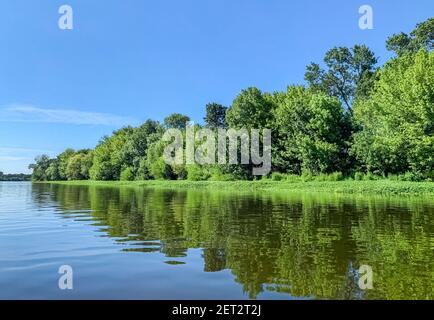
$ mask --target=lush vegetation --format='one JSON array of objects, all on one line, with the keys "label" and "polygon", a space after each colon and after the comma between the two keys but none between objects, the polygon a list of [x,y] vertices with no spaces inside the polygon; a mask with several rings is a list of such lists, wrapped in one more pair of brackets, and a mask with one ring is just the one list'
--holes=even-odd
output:
[{"label": "lush vegetation", "polygon": [[31,179],[31,175],[21,174],[4,174],[4,173],[0,171],[0,181],[30,181]]},{"label": "lush vegetation", "polygon": [[[241,91],[229,108],[216,103],[206,105],[205,127],[215,130],[219,128],[268,128],[272,130],[272,171],[266,179],[281,180],[294,175],[305,176],[326,175],[347,177],[359,181],[361,176],[373,176],[406,181],[434,181],[434,17],[420,24],[408,35],[403,33],[394,35],[387,40],[386,45],[396,56],[379,68],[374,52],[364,45],[357,45],[352,48],[338,47],[329,50],[325,55],[323,64],[313,63],[307,67],[305,77],[307,86],[289,86],[285,92],[264,93],[253,87]],[[34,180],[40,181],[63,180],[153,180],[157,179],[174,180],[253,180],[251,165],[168,165],[163,159],[163,151],[167,143],[162,140],[163,131],[170,128],[183,129],[191,118],[181,114],[172,114],[165,119],[164,123],[149,120],[139,127],[125,127],[102,139],[94,150],[66,150],[54,159],[41,155],[32,166]]]},{"label": "lush vegetation", "polygon": [[186,190],[190,189],[195,190],[209,190],[214,191],[225,190],[238,193],[257,191],[284,191],[311,192],[343,194],[378,195],[387,196],[391,195],[410,196],[434,196],[434,184],[429,182],[412,182],[382,179],[377,179],[373,176],[363,176],[362,180],[336,180],[341,175],[298,176],[290,176],[280,180],[265,179],[252,181],[197,181],[179,180],[175,181],[159,180],[137,181],[93,181],[89,180],[75,181],[57,181],[51,183],[60,184],[90,186],[117,187],[148,187],[156,189]]}]

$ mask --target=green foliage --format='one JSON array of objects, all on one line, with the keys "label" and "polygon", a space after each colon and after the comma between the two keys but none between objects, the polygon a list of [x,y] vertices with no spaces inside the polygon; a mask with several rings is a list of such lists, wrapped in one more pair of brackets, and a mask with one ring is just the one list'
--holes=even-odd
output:
[{"label": "green foliage", "polygon": [[314,175],[308,171],[304,171],[301,175],[287,174],[276,172],[271,173],[271,180],[274,181],[293,182],[291,183],[300,182],[323,182],[327,181],[332,182],[348,180],[351,178],[345,176],[340,172],[336,172],[328,174],[323,173],[316,175]]},{"label": "green foliage", "polygon": [[434,76],[434,53],[421,50],[416,55],[407,54],[392,60],[382,69],[370,100],[358,101],[354,109],[355,119],[361,130],[354,135],[354,143],[352,147],[352,151],[360,162],[364,170],[382,175],[393,173],[401,174],[410,171],[420,174],[427,174],[434,170]]},{"label": "green foliage", "polygon": [[227,126],[226,121],[226,114],[227,108],[219,104],[215,103],[210,103],[206,105],[206,115],[204,119],[208,127],[212,129],[220,128],[224,128]]},{"label": "green foliage", "polygon": [[313,63],[308,66],[305,75],[305,79],[313,90],[321,91],[338,98],[350,110],[353,99],[357,97],[364,97],[368,96],[373,82],[372,82],[375,72],[375,66],[377,62],[375,55],[369,48],[364,45],[356,45],[352,48],[342,47],[336,47],[328,51],[324,58],[324,62],[327,68],[326,70],[322,69],[319,64]]},{"label": "green foliage", "polygon": [[82,179],[81,174],[81,162],[82,154],[76,154],[70,158],[70,160],[67,165],[66,171],[66,175],[69,181],[70,180],[80,180]]},{"label": "green foliage", "polygon": [[112,136],[103,138],[103,139],[96,148],[94,152],[94,156],[92,168],[90,170],[90,177],[94,180],[119,180],[122,167],[125,165],[126,159],[125,147],[135,130],[131,127],[126,127],[114,132]]},{"label": "green foliage", "polygon": [[149,164],[148,167],[151,174],[153,178],[158,180],[163,179],[170,180],[174,178],[174,174],[172,168],[168,165],[166,164],[162,158],[158,158],[155,162]]},{"label": "green foliage", "polygon": [[273,172],[271,176],[271,180],[276,181],[281,181],[285,179],[285,174],[284,174],[277,172]]},{"label": "green foliage", "polygon": [[75,151],[69,148],[57,156],[57,167],[59,178],[59,180],[66,180],[68,179],[67,170],[68,163],[71,157],[75,156]]},{"label": "green foliage", "polygon": [[139,167],[137,171],[135,176],[135,180],[147,180],[151,179],[151,177],[147,163],[147,160],[145,159],[141,159],[139,163]]},{"label": "green foliage", "polygon": [[281,192],[285,193],[294,192],[336,194],[346,194],[384,196],[398,195],[401,196],[425,196],[430,197],[434,196],[434,184],[430,182],[405,181],[404,176],[400,176],[400,180],[391,180],[371,174],[371,180],[356,181],[350,177],[348,177],[341,181],[329,181],[325,180],[317,181],[315,176],[308,173],[304,173],[301,175],[286,175],[286,180],[278,181],[271,181],[271,179],[264,178],[260,180],[247,181],[230,179],[226,180],[191,181],[187,180],[174,180],[170,181],[166,180],[130,181],[96,181],[90,180],[72,181],[58,181],[53,184],[93,186],[118,187],[122,186],[133,187],[144,187],[158,189],[171,189],[184,190],[189,189],[236,192]]},{"label": "green foliage", "polygon": [[217,167],[215,167],[209,179],[207,180],[212,181],[231,181],[235,180],[233,176],[227,173],[223,173],[221,169]]},{"label": "green foliage", "polygon": [[[139,175],[139,171],[141,165],[141,161],[146,159],[147,151],[149,146],[155,139],[159,139],[162,134],[162,129],[159,123],[152,120],[148,120],[140,126],[136,128],[134,128],[131,134],[128,138],[125,144],[122,148],[122,166],[130,166],[134,175]],[[143,175],[142,171],[140,175]]]},{"label": "green foliage", "polygon": [[345,137],[346,118],[342,106],[337,99],[320,92],[316,92],[300,87],[289,87],[285,94],[275,94],[274,99],[277,106],[275,112],[275,137],[273,147],[273,165],[280,171],[285,171],[298,174],[305,170],[315,173],[332,172],[342,168],[343,163],[338,160],[344,158],[346,135]]},{"label": "green foliage", "polygon": [[323,174],[318,176],[316,180],[317,181],[332,181],[334,182],[339,181],[343,181],[344,179],[344,175],[340,172],[333,172],[335,173],[327,174],[328,175]]},{"label": "green foliage", "polygon": [[32,180],[37,181],[45,181],[49,180],[49,176],[47,175],[47,171],[51,164],[53,160],[50,159],[48,155],[41,155],[35,158],[35,163],[29,165],[29,169],[33,170],[32,175]]},{"label": "green foliage", "polygon": [[177,113],[175,113],[170,115],[164,119],[164,126],[167,128],[179,129],[180,130],[185,129],[187,123],[190,122],[190,118],[188,116]]},{"label": "green foliage", "polygon": [[51,160],[50,164],[46,171],[46,176],[47,180],[51,181],[55,181],[62,180],[62,179],[59,172],[59,164],[57,159],[52,159],[54,160]]},{"label": "green foliage", "polygon": [[430,51],[434,49],[434,18],[431,18],[426,21],[417,25],[415,29],[409,35],[403,32],[394,35],[388,38],[386,44],[387,49],[396,53],[399,55],[402,55],[408,53],[415,53],[422,49]]},{"label": "green foliage", "polygon": [[123,170],[122,171],[120,177],[120,181],[130,181],[134,180],[134,176],[133,169],[130,167],[128,167]]},{"label": "green foliage", "polygon": [[207,180],[211,177],[212,173],[209,167],[207,166],[202,166],[198,165],[194,164],[196,165],[188,165],[187,168],[188,176],[188,180],[193,181],[202,181]]},{"label": "green foliage", "polygon": [[146,164],[150,175],[155,179],[166,179],[170,180],[174,178],[174,174],[172,169],[164,160],[163,155],[164,149],[167,143],[166,143],[161,140],[157,140],[157,141],[150,145],[147,155]]},{"label": "green foliage", "polygon": [[0,181],[30,181],[31,179],[31,175],[23,174],[4,174],[4,173],[0,171]]},{"label": "green foliage", "polygon": [[272,116],[272,105],[269,100],[265,98],[265,97],[259,89],[251,87],[241,92],[235,99],[231,107],[226,111],[226,122],[230,128],[252,128],[256,129],[267,128],[267,125],[271,122]]},{"label": "green foliage", "polygon": [[354,180],[357,181],[362,181],[363,179],[364,174],[360,172],[356,172],[354,176]]},{"label": "green foliage", "polygon": [[78,152],[69,159],[66,170],[66,176],[68,180],[86,180],[90,178],[90,174],[89,173],[91,168],[93,164],[93,154],[91,150],[83,150]]}]

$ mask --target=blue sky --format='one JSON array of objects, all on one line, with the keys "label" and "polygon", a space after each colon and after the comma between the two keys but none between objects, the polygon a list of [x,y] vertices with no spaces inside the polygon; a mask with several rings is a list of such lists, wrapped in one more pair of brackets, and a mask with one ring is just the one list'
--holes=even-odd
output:
[{"label": "blue sky", "polygon": [[[173,0],[157,1],[135,0],[64,0],[60,1],[2,0],[0,6],[0,145],[0,172],[28,172],[27,166],[37,154],[46,153],[53,156],[67,147],[80,148],[93,148],[101,137],[126,124],[138,124],[148,118],[161,120],[170,113],[177,112],[188,114],[195,122],[202,122],[205,103],[218,102],[228,106],[243,87],[255,86],[264,91],[284,90],[287,85],[303,83],[304,68],[312,61],[320,61],[325,52],[333,46],[348,46],[364,43],[374,50],[382,63],[391,55],[384,48],[384,40],[393,33],[411,31],[417,23],[434,16],[434,0],[364,0],[297,0]],[[74,30],[60,30],[58,26],[58,8],[65,3],[74,9]],[[374,11],[374,30],[360,30],[358,26],[359,7],[364,4],[370,4]]]}]

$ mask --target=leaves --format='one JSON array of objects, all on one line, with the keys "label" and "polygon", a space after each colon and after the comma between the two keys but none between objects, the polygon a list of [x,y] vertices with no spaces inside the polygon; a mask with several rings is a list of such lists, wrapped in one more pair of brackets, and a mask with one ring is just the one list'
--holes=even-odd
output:
[{"label": "leaves", "polygon": [[372,98],[356,104],[354,111],[355,119],[361,127],[361,131],[355,134],[355,141],[352,150],[359,160],[365,165],[368,170],[377,171],[383,174],[394,173],[404,173],[409,170],[430,175],[434,168],[434,163],[422,159],[431,159],[434,152],[431,142],[434,134],[434,77],[434,53],[422,50],[415,54],[409,54],[403,55],[388,62],[379,74],[379,79],[372,94]]}]

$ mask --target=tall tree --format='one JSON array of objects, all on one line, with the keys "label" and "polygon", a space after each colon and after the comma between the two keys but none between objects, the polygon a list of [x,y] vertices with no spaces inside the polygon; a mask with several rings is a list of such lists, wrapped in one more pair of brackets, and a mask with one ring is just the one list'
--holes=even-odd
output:
[{"label": "tall tree", "polygon": [[275,121],[273,151],[273,166],[275,170],[299,174],[303,171],[314,173],[327,173],[344,170],[343,160],[346,155],[346,139],[345,135],[346,119],[342,105],[337,98],[329,96],[322,92],[315,92],[300,86],[292,86],[284,93],[276,93],[274,97],[277,106],[275,112]]},{"label": "tall tree", "polygon": [[73,149],[69,148],[57,156],[58,172],[60,180],[66,180],[68,179],[67,174],[67,169],[68,163],[71,157],[75,155],[75,151]]},{"label": "tall tree", "polygon": [[434,177],[434,52],[428,52],[423,49],[414,55],[403,55],[388,62],[379,74],[379,78],[371,99],[356,103],[354,113],[356,122],[362,130],[355,134],[352,151],[360,161],[365,170],[386,175],[390,173],[398,174],[411,171],[421,177],[426,176]]},{"label": "tall tree", "polygon": [[217,103],[210,103],[206,105],[206,115],[204,119],[208,127],[213,129],[226,127],[226,115],[227,107]]},{"label": "tall tree", "polygon": [[173,113],[164,119],[164,124],[166,128],[178,129],[182,130],[186,128],[186,123],[190,122],[190,118],[188,116],[181,114],[177,113]]},{"label": "tall tree", "polygon": [[47,174],[47,170],[52,162],[48,155],[40,155],[35,158],[35,162],[34,164],[30,164],[28,168],[32,170],[32,179],[35,181],[47,181],[48,179]]},{"label": "tall tree", "polygon": [[386,44],[387,49],[394,52],[399,55],[407,53],[414,53],[420,50],[420,49],[424,49],[429,51],[434,49],[434,18],[427,19],[427,21],[417,24],[415,29],[409,34],[403,33],[395,34],[387,39]]},{"label": "tall tree", "polygon": [[129,126],[114,132],[112,136],[103,138],[94,151],[93,164],[90,170],[90,177],[94,180],[119,180],[120,174],[124,164],[124,147],[131,137],[135,129]]},{"label": "tall tree", "polygon": [[350,111],[354,98],[359,97],[366,97],[369,93],[372,87],[373,79],[375,72],[375,66],[377,63],[377,59],[372,51],[364,45],[356,45],[352,48],[342,47],[336,47],[328,51],[324,58],[326,69],[321,68],[320,64],[312,63],[306,68],[305,79],[313,90],[322,91],[332,96],[337,97]]},{"label": "tall tree", "polygon": [[268,99],[263,94],[260,90],[254,87],[251,87],[242,91],[235,99],[231,107],[227,110],[226,115],[227,124],[232,128],[253,128],[257,129],[266,128],[272,117],[272,105]]},{"label": "tall tree", "polygon": [[148,120],[140,126],[134,129],[131,135],[124,145],[122,149],[123,166],[131,168],[132,173],[135,175],[139,169],[141,161],[145,159],[150,142],[150,137],[155,134],[162,135],[162,129],[160,125],[157,121]]},{"label": "tall tree", "polygon": [[69,159],[66,171],[67,179],[70,180],[86,180],[90,178],[89,171],[92,166],[93,162],[93,152],[90,150],[80,150],[74,155]]}]

